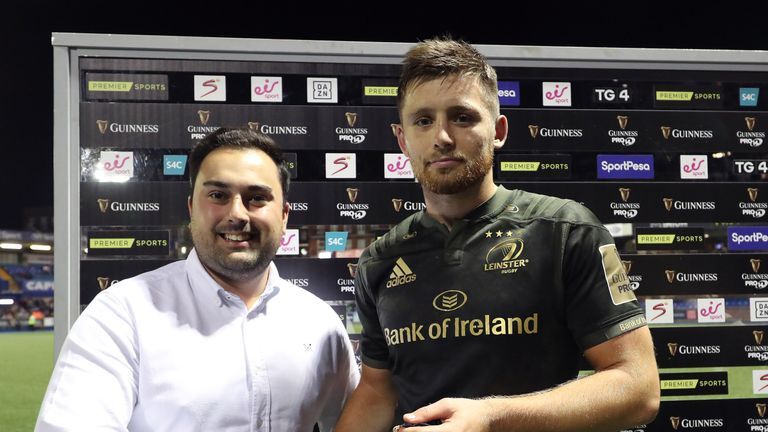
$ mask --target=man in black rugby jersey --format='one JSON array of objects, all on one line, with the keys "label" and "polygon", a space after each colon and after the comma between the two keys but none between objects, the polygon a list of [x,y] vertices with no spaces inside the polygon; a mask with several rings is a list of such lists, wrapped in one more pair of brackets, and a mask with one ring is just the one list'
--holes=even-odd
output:
[{"label": "man in black rugby jersey", "polygon": [[[492,176],[493,152],[505,143],[508,126],[506,116],[500,115],[496,74],[483,55],[466,42],[444,39],[422,41],[407,53],[397,92],[401,124],[392,126],[402,152],[408,155],[423,190],[427,210],[412,215],[366,249],[360,259],[356,279],[356,296],[362,325],[362,380],[346,405],[336,430],[340,432],[381,432],[394,428],[405,432],[492,431],[613,431],[651,421],[657,413],[660,395],[658,375],[650,333],[629,284],[611,236],[590,211],[575,202],[496,186]],[[576,380],[582,355],[597,372]]]}]

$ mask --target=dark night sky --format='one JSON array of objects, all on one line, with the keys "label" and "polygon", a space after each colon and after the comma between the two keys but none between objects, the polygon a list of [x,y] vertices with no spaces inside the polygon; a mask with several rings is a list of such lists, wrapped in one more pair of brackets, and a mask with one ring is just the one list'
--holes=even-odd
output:
[{"label": "dark night sky", "polygon": [[[413,9],[413,1],[405,9],[392,3],[357,2],[350,3],[315,2],[315,9],[300,10],[297,2],[279,2],[280,7],[257,2],[145,1],[107,2],[47,2],[32,0],[6,4],[2,9],[0,72],[2,95],[0,99],[0,131],[2,139],[0,158],[0,181],[4,200],[0,207],[0,229],[22,229],[24,207],[53,207],[52,79],[51,32],[66,32],[260,38],[412,42],[445,32],[478,44],[641,47],[656,48],[768,49],[768,37],[764,31],[768,15],[748,2],[730,4],[735,10],[707,9],[702,1],[691,6],[668,2],[663,7],[645,2],[572,2],[567,7],[551,2],[532,2],[536,5],[520,6],[520,2],[509,2],[503,7],[491,2],[479,9],[480,2],[429,2],[433,10]],[[601,7],[578,10],[578,5],[598,3]],[[472,5],[472,10],[459,9],[456,5]]]}]

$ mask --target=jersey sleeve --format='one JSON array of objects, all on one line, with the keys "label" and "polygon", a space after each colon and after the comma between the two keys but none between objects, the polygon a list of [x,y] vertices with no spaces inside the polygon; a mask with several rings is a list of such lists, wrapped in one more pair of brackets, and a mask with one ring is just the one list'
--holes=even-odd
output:
[{"label": "jersey sleeve", "polygon": [[579,204],[569,203],[568,220],[573,220],[566,242],[563,261],[563,282],[565,289],[567,323],[582,351],[646,324],[645,317],[630,286],[627,274],[620,258],[612,237],[591,212]]},{"label": "jersey sleeve", "polygon": [[355,278],[355,291],[356,303],[359,317],[363,328],[361,336],[361,352],[362,362],[366,365],[374,368],[383,369],[390,368],[389,354],[385,338],[378,318],[378,314],[375,296],[368,285],[367,277],[369,270],[370,259],[366,259],[365,253],[359,261],[358,268]]}]

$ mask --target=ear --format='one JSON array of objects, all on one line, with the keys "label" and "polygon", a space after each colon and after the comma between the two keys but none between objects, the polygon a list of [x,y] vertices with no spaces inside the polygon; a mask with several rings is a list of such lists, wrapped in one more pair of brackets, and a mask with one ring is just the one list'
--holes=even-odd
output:
[{"label": "ear", "polygon": [[406,141],[404,134],[404,130],[401,124],[395,123],[390,124],[394,136],[396,137],[399,147],[402,153],[409,157],[410,157],[409,153],[407,148]]},{"label": "ear", "polygon": [[188,211],[190,219],[191,222],[192,216],[192,197],[190,194],[188,197]]},{"label": "ear", "polygon": [[288,202],[283,203],[282,216],[282,229],[284,233],[287,228],[288,217],[290,210],[290,206]]},{"label": "ear", "polygon": [[499,150],[505,143],[507,138],[508,130],[508,121],[505,115],[499,115],[496,121],[495,125],[494,148],[495,150]]}]

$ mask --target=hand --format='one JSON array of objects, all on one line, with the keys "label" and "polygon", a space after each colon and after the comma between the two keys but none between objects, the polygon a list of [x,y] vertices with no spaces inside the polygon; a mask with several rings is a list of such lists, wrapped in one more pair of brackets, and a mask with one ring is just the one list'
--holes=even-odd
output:
[{"label": "hand", "polygon": [[399,427],[398,432],[491,432],[490,425],[493,412],[492,412],[490,400],[481,400],[450,398],[444,398],[437,402],[423,407],[411,413],[405,414],[403,418],[405,422],[412,424],[424,423],[442,420],[443,424],[430,426]]}]

